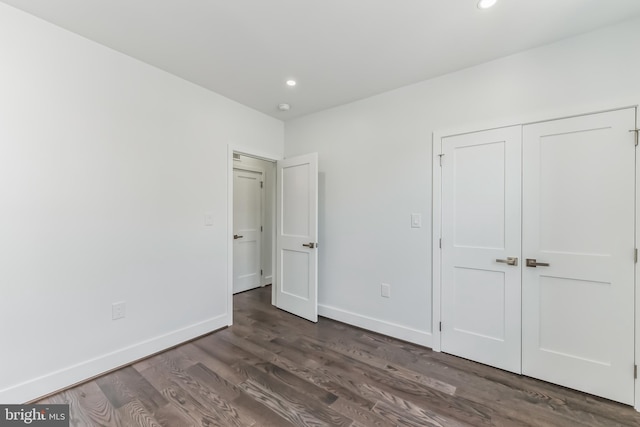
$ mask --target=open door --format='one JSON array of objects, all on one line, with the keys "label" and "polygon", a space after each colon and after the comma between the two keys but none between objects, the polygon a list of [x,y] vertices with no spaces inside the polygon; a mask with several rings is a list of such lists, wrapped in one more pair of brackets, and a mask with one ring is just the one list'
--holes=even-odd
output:
[{"label": "open door", "polygon": [[277,162],[277,272],[275,305],[279,308],[317,323],[317,257],[318,168],[317,153],[313,153]]}]

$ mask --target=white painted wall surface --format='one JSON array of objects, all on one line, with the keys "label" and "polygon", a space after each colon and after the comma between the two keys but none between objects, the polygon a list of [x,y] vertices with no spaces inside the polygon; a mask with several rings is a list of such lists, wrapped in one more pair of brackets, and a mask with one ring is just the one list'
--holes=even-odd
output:
[{"label": "white painted wall surface", "polygon": [[[18,404],[227,324],[227,193],[227,144],[236,144],[280,157],[283,150],[283,123],[0,3],[0,402]],[[111,303],[126,301],[126,318],[111,321]],[[213,226],[204,226],[205,212],[213,215]]]},{"label": "white painted wall surface", "polygon": [[[288,122],[285,126],[285,157],[311,152],[319,152],[320,181],[319,292],[320,314],[415,342],[431,345],[431,179],[432,173],[431,144],[433,132],[463,126],[471,130],[485,129],[493,123],[505,125],[534,117],[547,118],[640,103],[640,55],[634,55],[640,42],[640,20],[634,20],[550,45],[511,56]],[[423,228],[410,228],[411,212],[422,213]],[[380,282],[391,284],[391,298],[381,298]]]}]

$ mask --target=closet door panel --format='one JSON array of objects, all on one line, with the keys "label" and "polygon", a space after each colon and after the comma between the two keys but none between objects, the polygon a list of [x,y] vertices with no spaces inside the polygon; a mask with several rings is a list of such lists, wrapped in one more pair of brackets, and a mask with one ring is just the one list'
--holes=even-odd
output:
[{"label": "closet door panel", "polygon": [[523,129],[523,313],[523,374],[628,404],[634,403],[634,256],[635,154],[634,137],[628,130],[635,127],[635,109],[628,109],[527,125]]}]

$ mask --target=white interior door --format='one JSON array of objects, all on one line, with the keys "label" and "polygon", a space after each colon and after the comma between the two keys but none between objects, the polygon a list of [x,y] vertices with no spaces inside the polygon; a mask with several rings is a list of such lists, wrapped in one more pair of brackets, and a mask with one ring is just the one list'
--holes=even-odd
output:
[{"label": "white interior door", "polygon": [[254,171],[241,169],[233,169],[233,227],[234,231],[233,260],[233,293],[241,292],[261,286],[261,247],[262,189],[263,173]]},{"label": "white interior door", "polygon": [[318,169],[317,152],[280,161],[277,165],[277,233],[276,299],[275,305],[279,308],[314,322],[317,322],[317,214],[318,204],[317,195]]},{"label": "white interior door", "polygon": [[442,138],[442,214],[441,345],[442,351],[514,372],[521,372],[521,264],[520,260],[521,242],[521,126],[516,126]]},{"label": "white interior door", "polygon": [[634,250],[635,157],[634,136],[628,130],[635,128],[635,109],[628,109],[523,126],[523,256],[538,263],[537,267],[523,265],[523,374],[628,404],[634,403]]}]

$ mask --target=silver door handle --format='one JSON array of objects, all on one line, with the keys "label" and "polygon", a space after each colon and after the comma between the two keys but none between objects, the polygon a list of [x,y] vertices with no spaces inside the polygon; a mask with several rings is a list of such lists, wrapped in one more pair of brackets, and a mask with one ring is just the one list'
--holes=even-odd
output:
[{"label": "silver door handle", "polygon": [[245,237],[241,235],[237,235],[237,234],[233,236],[235,241],[235,239],[239,239]]},{"label": "silver door handle", "polygon": [[518,258],[516,257],[507,257],[507,259],[496,259],[496,262],[500,263],[504,263],[509,265],[516,266],[518,265]]},{"label": "silver door handle", "polygon": [[316,246],[316,244],[312,242],[313,243],[304,244],[301,246],[307,247],[311,249],[315,248]]},{"label": "silver door handle", "polygon": [[537,260],[535,259],[526,259],[526,266],[529,267],[535,267],[542,266],[547,267],[551,265],[549,263],[537,262]]}]

